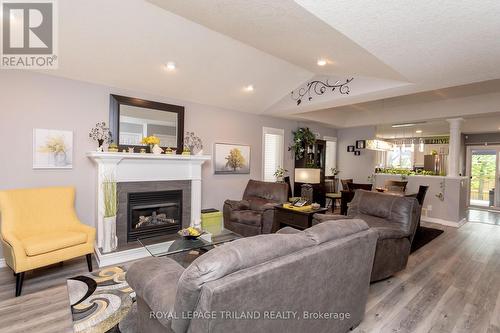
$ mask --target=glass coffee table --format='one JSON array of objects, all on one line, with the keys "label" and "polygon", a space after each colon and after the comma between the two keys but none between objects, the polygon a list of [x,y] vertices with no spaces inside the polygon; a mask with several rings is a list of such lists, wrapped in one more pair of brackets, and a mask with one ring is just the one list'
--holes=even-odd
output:
[{"label": "glass coffee table", "polygon": [[188,251],[197,250],[207,251],[212,247],[241,238],[243,237],[227,229],[224,229],[216,233],[207,233],[194,240],[185,239],[177,233],[168,235],[145,238],[139,238],[138,240],[142,246],[144,246],[151,255],[157,257],[165,256]]}]

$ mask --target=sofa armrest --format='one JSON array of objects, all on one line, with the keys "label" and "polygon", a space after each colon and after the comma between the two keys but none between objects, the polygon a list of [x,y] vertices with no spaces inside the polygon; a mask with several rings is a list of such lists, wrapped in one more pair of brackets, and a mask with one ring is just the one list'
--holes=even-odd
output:
[{"label": "sofa armrest", "polygon": [[4,246],[3,247],[4,251],[9,253],[4,253],[5,259],[9,267],[10,267],[17,273],[25,270],[22,264],[27,258],[24,248],[21,242],[14,234],[10,232],[6,232],[1,235],[1,240]]},{"label": "sofa armrest", "polygon": [[226,205],[232,210],[245,210],[250,209],[250,202],[246,200],[231,200],[227,199],[229,200],[225,200],[224,204],[226,207]]},{"label": "sofa armrest", "polygon": [[[153,257],[136,262],[129,268],[126,274],[126,280],[132,289],[136,292],[137,296],[144,300],[151,310],[156,312],[173,313],[174,304],[177,291],[177,284],[184,270],[184,268],[172,259],[163,257]],[[157,319],[162,325],[170,327],[170,318],[163,316]]]},{"label": "sofa armrest", "polygon": [[82,223],[78,223],[77,225],[72,225],[70,229],[70,230],[79,231],[87,234],[87,243],[91,243],[93,245],[95,241],[96,234],[96,230],[95,228]]},{"label": "sofa armrest", "polygon": [[312,225],[318,224],[322,222],[336,220],[341,220],[350,219],[350,218],[344,215],[337,215],[323,214],[317,213],[313,215],[313,218]]}]

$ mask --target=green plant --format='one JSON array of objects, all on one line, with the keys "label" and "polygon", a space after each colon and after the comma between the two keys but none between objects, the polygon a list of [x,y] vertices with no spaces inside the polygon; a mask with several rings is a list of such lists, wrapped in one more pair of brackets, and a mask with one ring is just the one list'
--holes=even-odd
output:
[{"label": "green plant", "polygon": [[279,178],[285,177],[283,176],[289,171],[281,167],[278,167],[276,171],[274,173],[274,177]]},{"label": "green plant", "polygon": [[408,169],[400,168],[377,168],[374,173],[392,174],[397,175],[401,175],[403,180],[404,180],[408,177],[406,176],[419,175],[423,175],[432,176],[436,174],[433,171],[419,170],[416,171]]},{"label": "green plant", "polygon": [[304,154],[307,146],[315,144],[316,138],[314,133],[308,128],[299,128],[295,131],[292,131],[293,138],[293,142],[288,148],[289,151],[293,151],[296,160],[298,160],[304,157]]},{"label": "green plant", "polygon": [[104,217],[106,218],[116,216],[117,210],[117,191],[116,193],[117,186],[116,181],[112,178],[105,178],[102,187],[104,199]]}]

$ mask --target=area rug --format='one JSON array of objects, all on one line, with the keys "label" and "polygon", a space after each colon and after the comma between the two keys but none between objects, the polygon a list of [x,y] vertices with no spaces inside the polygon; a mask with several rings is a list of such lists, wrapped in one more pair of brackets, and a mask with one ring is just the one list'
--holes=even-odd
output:
[{"label": "area rug", "polygon": [[416,251],[436,238],[444,232],[443,230],[420,226],[417,230],[411,247],[411,253],[415,252]]},{"label": "area rug", "polygon": [[129,286],[125,280],[126,270],[123,266],[116,266],[103,269],[99,271],[84,275],[74,277],[67,280],[67,284],[75,333],[113,332],[132,333],[136,331],[135,321],[129,318],[135,314],[135,293]]}]

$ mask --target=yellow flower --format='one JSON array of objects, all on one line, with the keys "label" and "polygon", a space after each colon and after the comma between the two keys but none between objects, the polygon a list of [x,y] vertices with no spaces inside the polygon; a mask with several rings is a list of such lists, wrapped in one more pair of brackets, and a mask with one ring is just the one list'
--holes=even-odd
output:
[{"label": "yellow flower", "polygon": [[160,144],[160,139],[158,137],[154,136],[147,136],[149,137],[144,137],[141,141],[142,145],[143,144],[151,145]]}]

